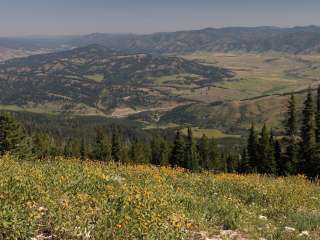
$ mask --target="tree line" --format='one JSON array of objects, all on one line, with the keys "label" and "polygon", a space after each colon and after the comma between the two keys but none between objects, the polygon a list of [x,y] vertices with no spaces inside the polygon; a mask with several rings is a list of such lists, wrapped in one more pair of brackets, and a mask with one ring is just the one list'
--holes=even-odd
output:
[{"label": "tree line", "polygon": [[79,137],[68,137],[67,139],[59,138],[57,139],[49,134],[37,132],[33,134],[31,130],[27,131],[19,123],[12,114],[5,112],[0,115],[0,156],[8,152],[20,159],[44,159],[53,156],[77,157],[83,160],[88,159],[102,161],[112,161],[123,164],[151,164],[165,166],[180,167],[195,171],[202,170],[209,170],[217,172],[234,172],[238,171],[238,165],[239,155],[235,153],[231,154],[220,148],[214,138],[211,139],[204,135],[199,139],[193,137],[192,129],[188,127],[187,134],[183,134],[181,129],[177,129],[173,137],[158,133],[154,133],[146,138],[147,135],[137,136],[135,132],[129,132],[118,126],[114,126],[108,129],[96,127],[93,140],[84,135]]}]

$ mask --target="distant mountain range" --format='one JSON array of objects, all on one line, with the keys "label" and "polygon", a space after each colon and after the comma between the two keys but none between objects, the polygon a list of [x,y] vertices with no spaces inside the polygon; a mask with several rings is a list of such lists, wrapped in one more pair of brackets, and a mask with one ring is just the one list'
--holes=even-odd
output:
[{"label": "distant mountain range", "polygon": [[98,44],[114,50],[135,53],[178,53],[198,51],[214,51],[223,52],[234,51],[255,52],[276,51],[292,53],[299,53],[320,52],[320,27],[314,26],[307,26],[305,27],[284,28],[272,27],[250,27],[209,28],[200,30],[150,34],[146,35],[124,34],[111,34],[97,33],[88,35],[80,36],[57,37],[53,38],[48,37],[20,38],[0,38],[0,48],[22,48],[31,49],[44,48],[79,47],[91,44]]}]

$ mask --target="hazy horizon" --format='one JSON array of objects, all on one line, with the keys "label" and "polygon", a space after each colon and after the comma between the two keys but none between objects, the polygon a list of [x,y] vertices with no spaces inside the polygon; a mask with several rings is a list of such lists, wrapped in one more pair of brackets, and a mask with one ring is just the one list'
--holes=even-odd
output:
[{"label": "hazy horizon", "polygon": [[265,26],[288,27],[314,25],[320,25],[320,2],[315,0],[300,1],[296,0],[284,0],[280,1],[272,0],[266,2],[250,0],[239,1],[233,0],[216,1],[212,0],[202,0],[197,2],[190,0],[164,0],[160,2],[149,0],[138,0],[134,1],[124,0],[110,0],[106,1],[100,0],[71,0],[67,1],[57,0],[53,1],[45,0],[2,0],[0,4],[0,36],[7,37],[32,36],[82,35],[92,33],[122,33],[145,34],[160,32],[166,32],[201,29],[210,27],[214,28],[231,27],[246,27]]},{"label": "hazy horizon", "polygon": [[149,32],[145,33],[133,32],[86,32],[78,34],[40,34],[18,35],[3,35],[5,36],[0,35],[1,38],[31,38],[29,39],[36,38],[58,38],[79,36],[95,34],[126,35],[145,35],[161,33],[179,32],[188,31],[194,31],[206,29],[216,29],[237,28],[264,28],[262,27],[271,28],[279,28],[283,29],[287,28],[304,27],[319,27],[320,29],[320,25],[307,25],[285,26],[267,26],[260,25],[256,26],[231,26],[213,27],[209,27],[211,26],[201,28],[193,29],[180,29],[169,31]]}]

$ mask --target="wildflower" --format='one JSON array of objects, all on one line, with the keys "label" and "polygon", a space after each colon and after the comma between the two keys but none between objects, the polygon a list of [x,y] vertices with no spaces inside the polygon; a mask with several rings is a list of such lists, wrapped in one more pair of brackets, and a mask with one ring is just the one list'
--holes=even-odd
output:
[{"label": "wildflower", "polygon": [[41,206],[41,207],[38,208],[38,211],[41,212],[46,212],[48,210],[46,208]]},{"label": "wildflower", "polygon": [[115,176],[114,177],[113,175],[112,180],[117,182],[121,184],[122,183],[126,180],[126,179],[118,175]]},{"label": "wildflower", "polygon": [[285,230],[287,232],[292,232],[296,231],[296,229],[291,227],[287,227],[286,225]]},{"label": "wildflower", "polygon": [[268,220],[266,216],[260,215],[259,214],[259,219],[262,220]]},{"label": "wildflower", "polygon": [[302,237],[309,237],[310,235],[308,231],[303,231],[297,236]]}]

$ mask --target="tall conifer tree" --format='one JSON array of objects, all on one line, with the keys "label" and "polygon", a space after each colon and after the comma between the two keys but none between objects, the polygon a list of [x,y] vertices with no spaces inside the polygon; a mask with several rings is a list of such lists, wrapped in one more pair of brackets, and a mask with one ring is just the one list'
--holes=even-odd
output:
[{"label": "tall conifer tree", "polygon": [[188,133],[186,145],[185,154],[185,161],[186,165],[185,167],[190,170],[194,170],[195,171],[199,169],[199,158],[196,147],[194,143],[193,135],[192,132],[191,128],[188,128]]},{"label": "tall conifer tree", "polygon": [[297,121],[296,102],[294,94],[292,93],[291,95],[288,103],[287,116],[285,123],[286,135],[292,137],[297,135],[298,127]]},{"label": "tall conifer tree", "polygon": [[220,157],[219,159],[220,154],[219,153],[219,149],[216,140],[213,138],[212,138],[209,144],[209,159],[208,168],[209,170],[213,170],[218,171],[220,168],[221,170],[220,161]]},{"label": "tall conifer tree", "polygon": [[320,85],[318,86],[317,95],[317,103],[316,120],[316,140],[319,145],[320,141]]},{"label": "tall conifer tree", "polygon": [[312,170],[313,154],[316,142],[316,123],[313,98],[311,89],[309,89],[307,96],[307,97],[304,103],[304,107],[302,117],[301,137],[302,139],[302,158],[299,165],[299,169],[300,173],[304,173],[308,175],[311,170]]},{"label": "tall conifer tree", "polygon": [[101,129],[97,129],[96,131],[96,135],[94,144],[93,145],[93,149],[92,154],[94,159],[98,160],[105,161],[111,160],[111,145],[110,141],[103,133]]},{"label": "tall conifer tree", "polygon": [[182,135],[180,130],[177,130],[175,139],[170,160],[170,164],[173,166],[177,166],[184,167],[185,165],[185,148],[184,139]]},{"label": "tall conifer tree", "polygon": [[206,135],[204,133],[203,135],[199,141],[198,142],[197,147],[199,155],[200,162],[200,166],[203,168],[208,170],[210,167],[210,150],[209,141]]},{"label": "tall conifer tree", "polygon": [[162,166],[164,166],[169,164],[170,156],[170,146],[168,142],[164,139],[163,139],[160,144],[160,155],[159,164]]},{"label": "tall conifer tree", "polygon": [[32,152],[32,142],[30,137],[28,137],[24,129],[16,120],[11,114],[7,113],[1,113],[0,116],[0,155],[4,154],[5,152],[9,152],[15,156],[20,159],[24,159],[33,157]]},{"label": "tall conifer tree", "polygon": [[85,160],[86,156],[86,148],[85,141],[84,137],[81,138],[80,149],[80,158],[81,160]]},{"label": "tall conifer tree", "polygon": [[297,136],[298,132],[297,113],[296,106],[296,102],[294,94],[292,93],[289,100],[288,104],[287,117],[285,122],[286,136],[285,140],[287,141],[287,146],[285,155],[278,164],[279,164],[279,171],[278,173],[282,175],[288,175],[295,174],[297,170],[298,161],[299,153],[298,137]]},{"label": "tall conifer tree", "polygon": [[249,134],[247,146],[247,152],[250,169],[247,170],[247,172],[255,172],[257,171],[258,159],[257,153],[258,147],[258,139],[257,132],[256,132],[254,124],[252,123]]},{"label": "tall conifer tree", "polygon": [[258,160],[257,169],[259,173],[274,174],[276,173],[276,166],[274,158],[273,150],[273,146],[270,145],[270,137],[269,132],[266,125],[264,125],[261,131],[261,133],[258,146]]},{"label": "tall conifer tree", "polygon": [[122,152],[120,138],[118,129],[114,129],[112,136],[112,147],[111,151],[112,155],[112,159],[116,162],[121,162],[121,158]]}]

